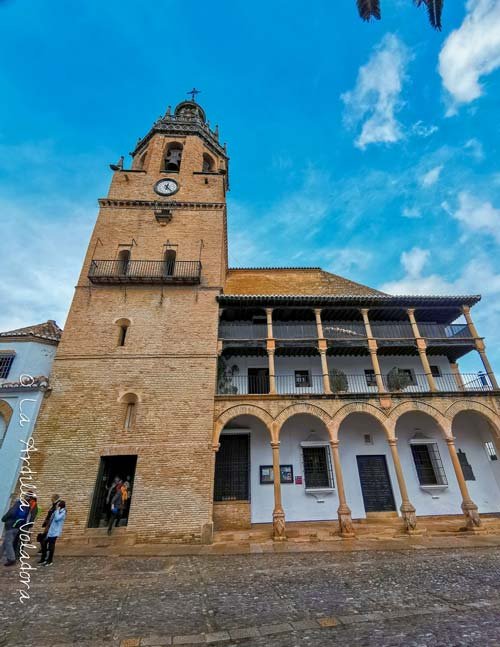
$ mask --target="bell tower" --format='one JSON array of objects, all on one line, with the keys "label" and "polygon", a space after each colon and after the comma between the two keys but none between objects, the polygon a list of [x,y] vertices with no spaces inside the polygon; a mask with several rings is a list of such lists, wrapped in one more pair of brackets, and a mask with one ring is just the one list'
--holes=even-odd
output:
[{"label": "bell tower", "polygon": [[173,112],[169,109],[135,145],[130,169],[122,161],[112,166],[113,174],[108,195],[99,200],[100,210],[89,244],[53,370],[51,392],[38,419],[35,440],[40,449],[36,457],[41,497],[57,491],[77,513],[68,515],[67,536],[83,538],[102,534],[106,529],[107,493],[114,477],[130,481],[131,495],[115,533],[136,542],[157,537],[209,542],[211,531],[212,456],[211,445],[217,360],[218,295],[224,283],[227,269],[226,193],[228,189],[228,159],[225,147],[219,143],[218,128],[212,129],[201,106],[194,99],[180,103]]}]

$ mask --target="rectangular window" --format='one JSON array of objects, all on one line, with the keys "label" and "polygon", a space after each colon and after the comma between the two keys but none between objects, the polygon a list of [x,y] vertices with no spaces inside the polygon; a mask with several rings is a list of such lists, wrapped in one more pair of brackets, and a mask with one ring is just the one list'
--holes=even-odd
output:
[{"label": "rectangular window", "polygon": [[416,385],[416,381],[415,376],[413,370],[409,369],[399,369],[400,372],[404,373],[408,376],[409,380],[409,384],[410,386],[414,386]]},{"label": "rectangular window", "polygon": [[250,434],[223,434],[220,438],[220,448],[216,455],[214,501],[224,501],[249,500],[250,439]]},{"label": "rectangular window", "polygon": [[492,441],[488,441],[484,443],[485,449],[490,460],[493,461],[499,460],[498,459],[494,443]]},{"label": "rectangular window", "polygon": [[441,377],[441,371],[439,366],[435,365],[431,365],[430,367],[431,369],[431,373],[433,377]]},{"label": "rectangular window", "polygon": [[364,371],[365,375],[366,383],[368,387],[376,387],[377,385],[375,374],[374,370],[370,369],[365,369]]},{"label": "rectangular window", "polygon": [[465,480],[474,481],[476,480],[471,466],[467,459],[466,453],[459,449],[457,455],[459,459],[463,474]]},{"label": "rectangular window", "polygon": [[0,355],[0,379],[5,379],[8,377],[15,355],[14,354],[10,355]]},{"label": "rectangular window", "polygon": [[295,370],[295,387],[310,387],[311,385],[310,374],[308,370]]},{"label": "rectangular window", "polygon": [[436,443],[424,443],[420,444],[411,444],[411,449],[420,485],[447,485],[447,481],[438,447]]},{"label": "rectangular window", "polygon": [[319,446],[317,447],[303,447],[304,476],[306,489],[325,488],[333,488],[334,484],[329,449],[327,446]]}]

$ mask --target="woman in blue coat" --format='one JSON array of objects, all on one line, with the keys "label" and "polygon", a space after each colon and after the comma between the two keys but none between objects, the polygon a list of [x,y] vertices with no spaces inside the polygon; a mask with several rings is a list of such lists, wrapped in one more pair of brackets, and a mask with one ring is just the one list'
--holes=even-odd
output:
[{"label": "woman in blue coat", "polygon": [[56,508],[49,522],[49,528],[46,537],[40,562],[43,566],[52,565],[56,540],[61,535],[66,515],[66,507],[64,501],[58,501]]}]

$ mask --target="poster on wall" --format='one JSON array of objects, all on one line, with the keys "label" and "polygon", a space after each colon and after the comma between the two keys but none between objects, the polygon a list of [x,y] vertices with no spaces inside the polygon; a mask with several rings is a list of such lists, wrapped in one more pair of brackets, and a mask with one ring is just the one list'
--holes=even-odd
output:
[{"label": "poster on wall", "polygon": [[[260,484],[274,484],[274,474],[272,465],[260,465]],[[293,465],[280,465],[280,482],[283,484],[292,483],[294,482],[293,471]]]}]

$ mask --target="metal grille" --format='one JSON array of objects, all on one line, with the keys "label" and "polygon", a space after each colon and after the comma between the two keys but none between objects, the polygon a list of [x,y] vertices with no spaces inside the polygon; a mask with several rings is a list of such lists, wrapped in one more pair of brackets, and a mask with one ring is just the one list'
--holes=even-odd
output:
[{"label": "metal grille", "polygon": [[371,387],[376,387],[377,383],[374,370],[369,369],[365,369],[366,386]]},{"label": "metal grille", "polygon": [[295,387],[310,387],[311,383],[310,374],[308,370],[295,370]]},{"label": "metal grille", "polygon": [[309,489],[318,488],[330,488],[334,487],[334,483],[329,454],[327,447],[303,447],[304,475],[305,483],[305,487]]},{"label": "metal grille", "polygon": [[428,443],[426,444],[412,444],[411,448],[420,484],[421,485],[447,485],[447,480],[437,444],[435,443]]},{"label": "metal grille", "polygon": [[484,444],[487,454],[491,461],[494,461],[499,460],[498,459],[494,443],[491,441],[486,441]]},{"label": "metal grille", "polygon": [[471,466],[467,459],[466,453],[459,449],[457,455],[459,459],[463,474],[465,480],[474,481],[476,480]]},{"label": "metal grille", "polygon": [[236,434],[232,435],[222,435],[220,439],[220,448],[216,455],[214,497],[214,501],[226,501],[249,500],[249,434]]},{"label": "metal grille", "polygon": [[0,356],[0,379],[3,379],[7,378],[13,361],[15,356],[14,355]]}]

